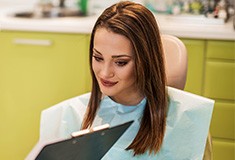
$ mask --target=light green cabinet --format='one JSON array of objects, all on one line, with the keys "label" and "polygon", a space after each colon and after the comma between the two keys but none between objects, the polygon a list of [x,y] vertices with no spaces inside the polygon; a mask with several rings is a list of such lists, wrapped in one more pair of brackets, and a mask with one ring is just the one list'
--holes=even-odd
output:
[{"label": "light green cabinet", "polygon": [[213,153],[214,159],[212,160],[234,160],[235,158],[235,143],[230,141],[227,141],[223,139],[222,140],[218,140],[214,139],[213,142]]},{"label": "light green cabinet", "polygon": [[211,123],[211,128],[210,128],[213,139],[214,153],[214,160],[226,159],[231,160],[235,159],[235,113],[235,41],[227,41],[211,40],[207,42],[207,46],[205,62],[206,62],[205,69],[204,86],[203,95],[210,98],[215,99],[215,106],[213,116]]},{"label": "light green cabinet", "polygon": [[206,69],[205,80],[204,95],[213,98],[226,100],[230,100],[234,101],[235,99],[235,46],[235,42],[233,41],[217,41],[213,40],[215,41],[209,41],[207,46],[206,63]]},{"label": "light green cabinet", "polygon": [[0,44],[1,48],[0,55],[0,124],[0,151],[1,149],[0,159],[15,160],[22,160],[28,154],[39,138],[39,128],[40,112],[44,109],[53,105],[61,101],[89,91],[89,83],[88,55],[89,35],[81,34],[34,33],[32,32],[12,32],[8,31],[0,33]]},{"label": "light green cabinet", "polygon": [[207,52],[206,56],[207,58],[211,58],[223,60],[235,60],[235,42],[233,41],[221,41],[211,40],[207,42]]},{"label": "light green cabinet", "polygon": [[203,40],[184,39],[183,39],[182,40],[185,45],[187,49],[188,57],[188,66],[187,79],[186,83],[185,90],[200,95],[202,94],[203,81],[204,63],[204,57],[205,45],[205,41]]},{"label": "light green cabinet", "polygon": [[213,136],[213,137],[218,138],[233,140],[234,140],[235,126],[235,103],[227,102],[221,102],[219,101],[215,103],[214,112],[213,110],[213,115],[211,123],[211,128],[210,130]]},{"label": "light green cabinet", "polygon": [[204,92],[203,94],[208,97],[215,99],[231,100],[235,100],[235,75],[235,67],[234,62],[230,62],[218,61],[210,60],[208,59],[206,63],[206,67],[205,72],[206,70],[205,77],[205,81]]},{"label": "light green cabinet", "polygon": [[210,98],[215,100],[215,105],[211,122],[210,132],[212,136],[213,140],[213,148],[214,160],[220,160],[222,159],[231,160],[235,159],[235,103],[235,41],[204,40],[182,39],[186,46],[188,53],[188,70],[187,81],[186,85],[185,90]]}]

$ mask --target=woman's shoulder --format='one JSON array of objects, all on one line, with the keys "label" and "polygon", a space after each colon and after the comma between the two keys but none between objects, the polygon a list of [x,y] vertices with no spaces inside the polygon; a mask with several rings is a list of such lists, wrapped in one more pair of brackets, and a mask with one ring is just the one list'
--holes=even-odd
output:
[{"label": "woman's shoulder", "polygon": [[40,126],[40,140],[42,140],[55,139],[69,136],[72,132],[79,130],[82,123],[83,118],[85,114],[86,110],[90,97],[90,93],[88,93],[68,99],[57,104],[42,111],[41,115]]},{"label": "woman's shoulder", "polygon": [[182,104],[192,104],[190,105],[197,104],[205,103],[208,104],[214,104],[214,100],[192,93],[182,90],[170,87],[167,87],[168,94],[170,102],[171,101],[177,101],[181,103]]},{"label": "woman's shoulder", "polygon": [[41,125],[43,125],[45,121],[45,123],[51,122],[51,124],[57,124],[62,122],[73,121],[82,121],[83,118],[85,114],[87,106],[89,102],[90,97],[90,93],[85,93],[87,94],[80,95],[63,101],[55,105],[43,110],[41,113]]},{"label": "woman's shoulder", "polygon": [[187,115],[190,119],[193,117],[198,116],[206,118],[206,119],[210,117],[210,116],[207,115],[211,115],[213,110],[214,104],[214,100],[198,95],[185,91],[170,87],[168,87],[169,104],[168,107],[168,113],[167,117],[169,118],[171,114],[171,116],[180,118],[183,116]]},{"label": "woman's shoulder", "polygon": [[[164,145],[160,155],[159,153],[159,159],[163,156],[167,155],[167,159],[195,159],[196,156],[199,159],[201,159],[204,151],[205,144],[209,129],[214,104],[214,100],[209,99],[205,97],[174,88],[168,87],[169,102],[169,106],[167,114],[167,118],[166,133],[164,139]],[[171,150],[171,153],[167,152],[166,151]],[[176,154],[178,153],[184,153],[182,154]]]}]

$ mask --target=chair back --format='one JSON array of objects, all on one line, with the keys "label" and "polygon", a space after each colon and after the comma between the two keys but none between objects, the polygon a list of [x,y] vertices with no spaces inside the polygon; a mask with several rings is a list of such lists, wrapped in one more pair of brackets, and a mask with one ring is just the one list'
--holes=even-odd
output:
[{"label": "chair back", "polygon": [[[185,46],[181,40],[174,36],[168,35],[162,35],[162,40],[164,53],[165,59],[166,70],[167,84],[169,86],[183,90],[185,86],[187,74],[187,69],[188,65],[187,64],[188,60],[187,59],[187,51]],[[212,138],[210,133],[209,131],[207,139],[204,153],[203,160],[211,160],[213,159],[212,142]]]},{"label": "chair back", "polygon": [[166,75],[167,81],[167,85],[169,86],[183,90],[185,86],[187,74],[188,61],[187,56],[187,51],[185,46],[183,42],[178,38],[174,36],[170,35],[162,35],[162,41],[165,58]]}]

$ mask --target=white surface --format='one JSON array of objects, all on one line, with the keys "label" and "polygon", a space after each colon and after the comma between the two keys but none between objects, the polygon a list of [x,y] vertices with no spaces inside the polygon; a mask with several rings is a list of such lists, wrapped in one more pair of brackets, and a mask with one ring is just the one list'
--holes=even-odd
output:
[{"label": "white surface", "polygon": [[207,22],[205,17],[204,17],[200,19],[200,17],[195,17],[190,20],[188,18],[173,17],[166,16],[156,15],[156,18],[158,22],[160,29],[161,33],[167,34],[174,35],[178,37],[188,38],[205,39],[212,39],[231,40],[235,40],[235,31],[233,27],[232,20],[232,18],[229,22],[225,23],[219,20],[217,21],[213,19],[206,19],[208,20]]},{"label": "white surface", "polygon": [[3,7],[20,5],[24,4],[25,5],[30,4],[34,4],[40,0],[0,0],[0,8]]},{"label": "white surface", "polygon": [[[224,24],[221,20],[209,19],[202,16],[193,16],[195,17],[187,16],[179,16],[159,15],[155,15],[160,27],[160,31],[165,34],[169,34],[174,35],[178,37],[188,38],[211,39],[235,40],[235,31],[233,28],[232,21]],[[43,19],[35,19],[19,18],[15,18],[9,15],[18,11],[32,10],[34,6],[25,6],[24,7],[20,6],[18,7],[1,9],[0,16],[0,29],[3,30],[33,31],[44,32],[50,32],[73,33],[90,33],[98,16],[98,15],[87,17],[74,18],[74,17],[61,18]]]}]

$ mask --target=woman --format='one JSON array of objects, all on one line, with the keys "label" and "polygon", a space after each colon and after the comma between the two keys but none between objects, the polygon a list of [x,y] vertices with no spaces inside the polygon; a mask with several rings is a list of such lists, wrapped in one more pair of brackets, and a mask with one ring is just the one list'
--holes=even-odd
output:
[{"label": "woman", "polygon": [[[165,159],[169,160],[196,159],[202,158],[206,136],[208,132],[209,120],[193,118],[201,115],[199,111],[206,105],[211,105],[211,101],[206,100],[200,97],[194,97],[178,90],[166,88],[166,83],[162,44],[158,27],[155,18],[151,12],[143,6],[132,2],[124,1],[113,5],[105,10],[98,19],[92,31],[90,43],[90,67],[92,78],[92,89],[90,93],[67,100],[42,112],[40,138],[39,142],[68,137],[72,132],[108,123],[113,126],[132,120],[135,121],[130,127],[107,153],[102,159],[105,160],[113,159],[117,160],[132,159]],[[188,101],[200,101],[200,105],[189,106]],[[192,130],[198,130],[196,135]],[[175,96],[179,94],[180,98]],[[203,107],[199,106],[203,103]]]},{"label": "woman", "polygon": [[140,130],[132,143],[127,149],[133,149],[135,154],[142,154],[148,150],[155,153],[159,150],[163,140],[166,122],[167,98],[164,66],[163,59],[163,53],[161,44],[161,40],[158,27],[155,19],[151,12],[144,7],[140,5],[129,2],[123,2],[112,6],[104,11],[97,21],[91,35],[90,50],[90,62],[92,78],[92,87],[91,98],[88,105],[87,114],[83,122],[83,129],[92,126],[97,110],[99,107],[102,94],[106,95],[116,102],[128,106],[134,106],[138,104],[146,97],[147,101],[141,122]]}]

